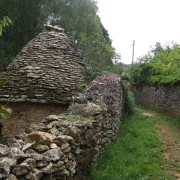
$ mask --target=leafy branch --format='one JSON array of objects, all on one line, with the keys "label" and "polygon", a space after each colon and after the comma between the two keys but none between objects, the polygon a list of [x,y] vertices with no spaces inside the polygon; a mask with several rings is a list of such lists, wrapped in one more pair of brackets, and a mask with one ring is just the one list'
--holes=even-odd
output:
[{"label": "leafy branch", "polygon": [[3,29],[6,27],[9,27],[10,23],[11,25],[12,23],[11,19],[7,16],[3,17],[3,18],[4,19],[0,20],[0,36],[2,36]]}]

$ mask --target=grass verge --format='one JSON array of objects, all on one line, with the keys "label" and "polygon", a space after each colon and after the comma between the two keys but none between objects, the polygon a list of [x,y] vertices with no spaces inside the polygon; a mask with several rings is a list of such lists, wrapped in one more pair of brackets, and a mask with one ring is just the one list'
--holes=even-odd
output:
[{"label": "grass verge", "polygon": [[112,145],[109,149],[105,151],[99,159],[97,164],[94,169],[89,178],[91,180],[149,180],[153,179],[158,180],[173,180],[174,178],[170,175],[165,173],[162,168],[163,151],[160,140],[157,137],[156,131],[153,123],[154,123],[151,119],[146,117],[138,114],[132,116],[125,119],[121,127],[118,140],[116,144]]}]

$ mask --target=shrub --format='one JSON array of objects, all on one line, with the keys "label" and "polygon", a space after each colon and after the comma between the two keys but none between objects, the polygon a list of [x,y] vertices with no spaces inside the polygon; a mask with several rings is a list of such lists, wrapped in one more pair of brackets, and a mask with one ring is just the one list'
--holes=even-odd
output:
[{"label": "shrub", "polygon": [[127,115],[131,115],[137,112],[136,106],[134,93],[133,93],[130,91],[128,91],[128,94],[126,98],[125,105],[125,114]]},{"label": "shrub", "polygon": [[10,115],[12,114],[12,109],[8,107],[6,107],[2,105],[0,108],[0,120],[6,120],[9,116]]}]

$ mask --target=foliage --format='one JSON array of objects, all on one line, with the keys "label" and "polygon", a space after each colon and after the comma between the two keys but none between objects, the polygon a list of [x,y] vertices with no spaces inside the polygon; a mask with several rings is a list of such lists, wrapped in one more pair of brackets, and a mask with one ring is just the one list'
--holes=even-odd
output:
[{"label": "foliage", "polygon": [[131,66],[132,65],[124,64],[121,62],[115,62],[114,69],[114,71],[113,72],[117,74],[121,77],[122,80],[130,81]]},{"label": "foliage", "polygon": [[13,24],[12,23],[11,19],[7,16],[5,16],[5,18],[4,16],[2,20],[0,20],[0,36],[2,36],[2,33],[4,28],[9,26],[9,24]]},{"label": "foliage", "polygon": [[140,84],[146,83],[147,84],[172,84],[180,82],[180,45],[175,43],[170,44],[163,47],[160,43],[156,43],[154,47],[152,48],[148,54],[140,58],[139,57],[139,61],[134,67],[132,76],[133,82]]},{"label": "foliage", "polygon": [[122,73],[121,78],[123,80],[129,81],[130,79],[131,78],[127,75],[129,74],[126,74]]},{"label": "foliage", "polygon": [[28,42],[38,34],[43,28],[43,24],[48,23],[54,25],[58,25],[63,28],[68,36],[73,42],[77,44],[77,47],[84,51],[85,58],[88,63],[92,68],[92,70],[86,73],[87,77],[86,78],[87,82],[89,82],[100,72],[104,70],[113,70],[114,65],[113,64],[112,59],[115,54],[114,48],[112,46],[112,42],[107,31],[104,27],[98,15],[98,8],[95,0],[38,0],[25,1],[23,0],[2,0],[0,7],[0,17],[6,14],[10,17],[12,17],[13,24],[12,27],[7,30],[4,35],[0,40],[0,70],[3,71],[12,60]]},{"label": "foliage", "polygon": [[5,120],[9,117],[8,116],[12,114],[12,109],[8,107],[2,105],[0,108],[0,120]]},{"label": "foliage", "polygon": [[134,94],[130,91],[128,91],[128,94],[126,98],[125,105],[125,111],[126,115],[132,115],[136,113],[137,111],[136,107],[135,98]]},{"label": "foliage", "polygon": [[86,83],[90,83],[92,81],[98,76],[102,73],[98,72],[96,72],[91,69],[86,69],[84,72],[84,78],[85,76],[84,80]]},{"label": "foliage", "polygon": [[[0,120],[4,120],[7,119],[10,114],[12,114],[12,109],[8,107],[1,105],[0,110]],[[7,16],[5,16],[0,22],[0,36],[2,36],[3,27],[4,29],[7,25],[8,27],[10,23],[11,25],[12,23],[11,19]],[[0,77],[0,85],[1,85],[5,84],[8,80],[8,78],[2,75]]]},{"label": "foliage", "polygon": [[91,174],[89,179],[96,180],[145,180],[156,179],[161,180],[159,179],[173,180],[173,177],[165,172],[162,168],[162,163],[164,154],[161,145],[161,143],[157,137],[156,131],[153,122],[150,118],[143,116],[139,114],[135,114],[135,115],[127,117],[124,121],[122,125],[120,130],[119,137],[116,144],[114,144],[107,150],[103,154],[99,159],[98,163]]},{"label": "foliage", "polygon": [[82,83],[81,85],[80,83],[80,87],[83,91],[87,91],[88,87],[89,86],[85,83]]}]

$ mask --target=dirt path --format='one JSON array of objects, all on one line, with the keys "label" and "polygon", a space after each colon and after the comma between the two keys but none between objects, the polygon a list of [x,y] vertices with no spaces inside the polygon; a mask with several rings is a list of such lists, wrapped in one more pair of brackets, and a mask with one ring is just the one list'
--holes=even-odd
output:
[{"label": "dirt path", "polygon": [[[163,147],[165,150],[164,156],[163,167],[162,168],[167,172],[171,174],[175,177],[176,180],[180,180],[180,133],[178,129],[168,126],[169,125],[158,121],[156,121],[155,124],[155,126],[157,130],[159,136],[162,141]],[[156,113],[143,111],[143,115],[151,117],[159,117],[164,121],[166,121],[166,116],[163,115],[159,113]],[[170,167],[169,165],[170,163]]]}]

